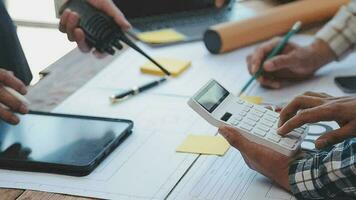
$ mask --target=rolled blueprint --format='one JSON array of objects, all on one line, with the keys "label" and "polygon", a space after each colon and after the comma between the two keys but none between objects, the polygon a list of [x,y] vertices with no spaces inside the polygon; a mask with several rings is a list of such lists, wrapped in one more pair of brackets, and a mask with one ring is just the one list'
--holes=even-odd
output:
[{"label": "rolled blueprint", "polygon": [[335,15],[341,6],[350,2],[350,0],[303,0],[279,6],[262,13],[252,18],[240,21],[224,23],[210,27],[204,34],[204,42],[207,48],[211,53],[216,54],[223,53],[258,42],[259,42],[284,33],[290,29],[296,21],[301,21],[304,26],[325,21]]}]

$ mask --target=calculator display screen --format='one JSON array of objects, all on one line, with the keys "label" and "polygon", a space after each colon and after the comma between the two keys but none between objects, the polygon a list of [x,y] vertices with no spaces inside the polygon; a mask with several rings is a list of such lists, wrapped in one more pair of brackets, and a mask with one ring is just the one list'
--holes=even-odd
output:
[{"label": "calculator display screen", "polygon": [[229,94],[229,92],[220,85],[217,82],[213,81],[195,98],[196,101],[209,112],[212,113],[225,99]]}]

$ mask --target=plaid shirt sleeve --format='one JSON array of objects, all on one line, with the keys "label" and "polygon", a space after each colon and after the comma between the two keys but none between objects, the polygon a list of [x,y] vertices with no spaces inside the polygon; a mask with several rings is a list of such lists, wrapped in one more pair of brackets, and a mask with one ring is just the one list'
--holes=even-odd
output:
[{"label": "plaid shirt sleeve", "polygon": [[327,150],[322,151],[295,161],[291,166],[289,170],[289,180],[292,192],[298,199],[326,199],[338,197],[348,197],[356,200],[356,138],[347,140]]},{"label": "plaid shirt sleeve", "polygon": [[356,0],[352,0],[350,4],[342,7],[335,17],[322,29],[317,33],[316,37],[328,43],[330,47],[338,57],[340,59],[345,56],[349,54],[354,48],[356,43]]}]

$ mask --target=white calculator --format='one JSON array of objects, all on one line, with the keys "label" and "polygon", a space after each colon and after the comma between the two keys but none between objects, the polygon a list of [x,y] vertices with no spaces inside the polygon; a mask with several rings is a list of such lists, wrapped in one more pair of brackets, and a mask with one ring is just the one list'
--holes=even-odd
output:
[{"label": "white calculator", "polygon": [[249,140],[265,146],[283,154],[287,156],[291,156],[299,150],[300,146],[308,131],[308,126],[303,126],[294,130],[290,133],[283,137],[277,134],[277,131],[279,119],[279,113],[267,109],[262,106],[249,103],[233,95],[216,81],[212,79],[189,100],[188,105],[202,117],[215,127],[220,127],[225,125],[232,126],[244,135]]}]

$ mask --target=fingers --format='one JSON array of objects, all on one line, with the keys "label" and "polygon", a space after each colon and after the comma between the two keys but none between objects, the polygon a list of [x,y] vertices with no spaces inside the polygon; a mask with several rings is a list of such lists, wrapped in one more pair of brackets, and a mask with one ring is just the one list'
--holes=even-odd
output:
[{"label": "fingers", "polygon": [[340,128],[328,133],[320,137],[316,140],[315,145],[317,149],[321,149],[332,145],[337,144],[349,138],[352,138],[356,136],[356,131],[355,133],[356,127],[356,120],[355,120]]},{"label": "fingers", "polygon": [[3,87],[1,87],[0,90],[0,100],[1,104],[5,105],[13,111],[15,111],[24,114],[28,113],[28,109],[26,105],[20,100],[14,96]]},{"label": "fingers", "polygon": [[242,152],[246,152],[248,148],[247,147],[250,143],[250,141],[244,137],[238,132],[234,129],[230,127],[223,127],[219,129],[219,133],[233,146]]},{"label": "fingers", "polygon": [[245,156],[245,161],[249,163],[247,164],[251,164],[250,158],[252,160],[256,160],[260,159],[261,156],[263,156],[261,152],[261,147],[250,141],[237,131],[234,129],[230,127],[223,127],[219,129],[219,132],[230,144],[241,152],[241,154]]},{"label": "fingers", "polygon": [[0,109],[0,119],[1,119],[8,123],[13,124],[18,124],[20,120],[19,119],[15,114],[7,109],[6,109],[2,107]]},{"label": "fingers", "polygon": [[59,30],[63,33],[67,32],[66,31],[66,27],[68,19],[68,17],[71,11],[68,9],[66,9],[63,13],[60,19],[59,28]]},{"label": "fingers", "polygon": [[312,108],[318,106],[322,105],[324,102],[321,98],[303,95],[297,97],[284,108],[280,113],[280,117],[279,126],[282,126],[285,122],[289,120],[294,116],[296,115],[299,110],[304,109]]},{"label": "fingers", "polygon": [[74,41],[77,43],[78,47],[82,52],[87,53],[91,51],[91,49],[86,42],[84,31],[77,27],[80,19],[78,14],[67,9],[62,14],[59,28],[61,32],[66,33],[69,41]]},{"label": "fingers", "polygon": [[109,55],[107,53],[103,53],[96,50],[93,52],[93,54],[96,58],[101,59],[105,58],[105,57]]},{"label": "fingers", "polygon": [[90,48],[86,42],[85,37],[85,35],[82,29],[78,28],[75,28],[74,33],[74,38],[78,46],[78,47],[82,52],[87,53],[91,51],[91,46]]},{"label": "fingers", "polygon": [[[17,91],[23,95],[27,93],[27,90],[25,85],[18,79],[12,73],[2,69],[0,71],[0,83],[1,81],[2,85],[0,88],[0,103],[2,104],[0,107],[0,118],[7,122],[12,124],[16,124],[19,123],[19,118],[10,111],[11,110],[17,112],[24,114],[28,113],[28,109],[26,105],[20,100],[14,96],[3,87],[4,85],[9,87]],[[8,107],[10,110],[7,109],[4,107]]]},{"label": "fingers", "polygon": [[323,98],[331,98],[334,97],[326,93],[322,93],[316,92],[308,91],[306,92],[302,95],[309,96]]},{"label": "fingers", "polygon": [[297,57],[292,54],[287,54],[289,55],[283,55],[277,56],[271,59],[266,61],[264,64],[264,70],[268,72],[273,72],[279,70],[285,69],[286,68],[290,68],[294,66],[298,63],[298,57]]},{"label": "fingers", "polygon": [[250,70],[251,74],[255,74],[258,71],[261,64],[266,57],[269,52],[273,50],[273,48],[277,45],[280,40],[280,38],[276,38],[271,40],[257,48],[253,54],[249,56],[247,60],[248,64],[249,72]]},{"label": "fingers", "polygon": [[[86,43],[85,35],[83,31],[77,27],[80,19],[78,14],[67,9],[63,13],[61,17],[59,28],[60,31],[67,34],[68,40],[73,41],[77,43],[80,50],[86,53],[91,51],[91,47]],[[88,0],[92,5],[98,9],[101,10],[113,18],[116,23],[125,31],[129,30],[131,27],[130,23],[128,22],[123,14],[117,7],[112,0]],[[106,56],[106,54],[101,54],[97,52],[94,55],[97,57],[102,58]]]},{"label": "fingers", "polygon": [[88,0],[88,2],[92,4],[92,5],[100,10],[105,12],[107,15],[111,16],[118,25],[125,31],[129,30],[131,27],[130,23],[127,20],[121,11],[112,1],[113,0],[104,0],[106,1],[100,0]]},{"label": "fingers", "polygon": [[11,88],[12,88],[23,95],[24,95],[27,93],[27,89],[25,85],[19,79],[15,77],[13,73],[3,69],[0,69],[0,83]]},{"label": "fingers", "polygon": [[226,0],[215,0],[215,6],[218,8],[220,8],[224,5],[225,1]]},{"label": "fingers", "polygon": [[290,119],[279,128],[278,131],[279,134],[283,135],[287,134],[296,128],[303,126],[305,124],[310,123],[314,123],[322,121],[331,121],[335,118],[334,115],[335,113],[330,109],[326,106],[321,106],[313,108],[312,108],[300,111],[300,112]]},{"label": "fingers", "polygon": [[260,84],[264,87],[274,89],[280,89],[282,86],[282,82],[278,80],[275,80],[270,78],[264,77],[266,76],[260,76],[262,77],[258,78],[258,82],[260,82]]},{"label": "fingers", "polygon": [[74,32],[78,25],[79,21],[79,15],[77,13],[73,12],[68,15],[66,27],[66,31],[68,38],[69,41],[75,41],[75,39]]}]

